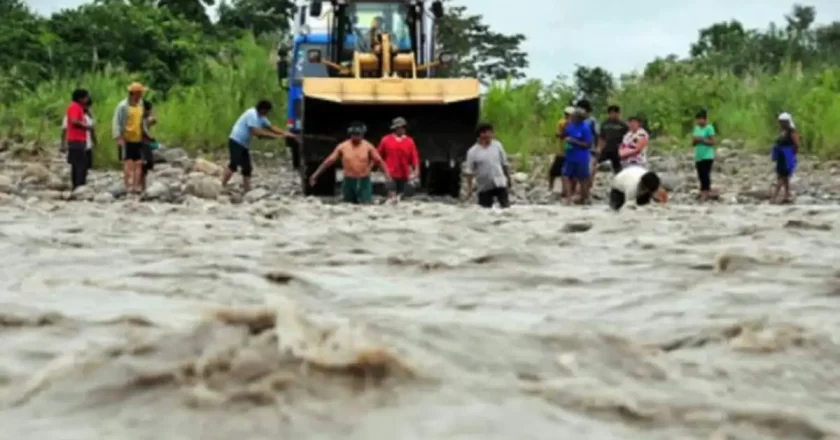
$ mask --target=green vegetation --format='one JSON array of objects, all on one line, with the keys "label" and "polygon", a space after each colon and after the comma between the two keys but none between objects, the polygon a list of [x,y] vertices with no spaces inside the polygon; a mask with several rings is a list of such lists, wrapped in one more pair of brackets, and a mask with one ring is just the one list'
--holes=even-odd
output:
[{"label": "green vegetation", "polygon": [[[145,0],[105,0],[45,17],[36,16],[21,0],[0,0],[0,137],[21,138],[50,146],[56,144],[61,117],[73,88],[86,87],[94,95],[94,111],[105,147],[97,150],[97,164],[116,164],[116,148],[107,148],[112,108],[124,97],[126,84],[137,79],[153,87],[150,96],[160,120],[155,132],[164,143],[209,152],[224,146],[231,125],[240,112],[263,96],[273,100],[278,107],[272,118],[280,123],[285,117],[285,94],[278,84],[270,54],[289,29],[284,28],[291,10],[290,1],[240,0],[220,5],[220,18],[213,24],[204,13],[203,1]],[[602,68],[580,66],[571,80],[561,78],[549,84],[523,80],[528,58],[519,48],[524,36],[494,33],[463,7],[450,4],[447,30],[442,36],[443,45],[461,57],[449,70],[456,75],[477,74],[489,88],[483,106],[484,118],[495,123],[503,141],[513,152],[540,153],[554,150],[553,129],[574,96],[588,96],[601,114],[611,103],[622,105],[625,114],[635,113],[647,117],[649,128],[669,145],[681,145],[699,108],[707,108],[724,138],[749,140],[748,147],[766,149],[775,132],[775,116],[783,110],[793,113],[809,151],[827,157],[840,157],[840,22],[815,27],[813,8],[795,6],[783,30],[747,31],[738,22],[720,23],[701,30],[688,58],[681,59],[673,55],[650,62],[643,72],[615,79]]]}]

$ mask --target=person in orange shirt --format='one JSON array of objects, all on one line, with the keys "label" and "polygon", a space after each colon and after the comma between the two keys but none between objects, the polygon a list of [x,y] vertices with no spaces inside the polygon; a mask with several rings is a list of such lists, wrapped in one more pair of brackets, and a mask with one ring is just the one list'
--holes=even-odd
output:
[{"label": "person in orange shirt", "polygon": [[343,172],[342,190],[343,200],[348,203],[361,204],[368,204],[373,202],[373,188],[370,174],[374,164],[379,166],[390,183],[391,178],[387,166],[372,144],[364,139],[366,128],[363,123],[355,122],[348,129],[349,139],[339,144],[335,149],[322,163],[310,177],[309,184],[313,186],[317,183],[317,179],[325,170],[333,165],[336,161],[341,160]]},{"label": "person in orange shirt", "polygon": [[384,136],[380,141],[377,151],[386,163],[391,180],[388,191],[389,199],[394,199],[405,194],[409,181],[417,178],[419,169],[419,156],[415,142],[406,132],[407,121],[403,118],[399,117],[393,120],[391,126],[393,133]]}]

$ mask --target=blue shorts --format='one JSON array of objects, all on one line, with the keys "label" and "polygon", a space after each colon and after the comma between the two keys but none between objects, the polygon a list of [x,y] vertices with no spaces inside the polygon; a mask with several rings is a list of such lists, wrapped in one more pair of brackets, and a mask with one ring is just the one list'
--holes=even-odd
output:
[{"label": "blue shorts", "polygon": [[589,149],[569,149],[563,168],[563,176],[572,180],[579,181],[583,181],[589,179],[591,172],[591,154]]}]

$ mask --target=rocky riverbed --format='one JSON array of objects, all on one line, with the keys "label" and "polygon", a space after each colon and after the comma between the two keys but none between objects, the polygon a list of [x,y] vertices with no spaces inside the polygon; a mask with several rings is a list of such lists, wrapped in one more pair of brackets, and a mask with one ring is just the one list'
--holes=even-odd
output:
[{"label": "rocky riverbed", "polygon": [[[156,169],[150,174],[148,188],[142,200],[181,204],[190,198],[213,200],[223,203],[251,203],[266,199],[277,200],[301,195],[299,176],[290,167],[287,159],[268,153],[258,154],[253,191],[243,194],[235,176],[230,189],[224,190],[218,182],[224,162],[191,157],[181,148],[163,148],[156,153]],[[89,186],[69,192],[69,167],[59,155],[41,154],[36,158],[26,153],[33,148],[23,145],[7,146],[0,154],[0,201],[25,200],[81,200],[108,203],[124,198],[126,194],[119,171],[92,171],[89,180]],[[732,142],[724,141],[718,153],[713,176],[713,187],[720,192],[719,204],[755,204],[768,202],[774,176],[771,162],[767,156],[743,153]],[[840,202],[840,161],[820,161],[804,156],[791,183],[799,204],[828,204]],[[663,175],[663,180],[672,192],[671,203],[696,204],[697,182],[690,152],[659,154],[654,150],[650,158],[651,168]],[[528,170],[514,173],[513,202],[520,204],[552,204],[560,201],[557,193],[548,192],[546,177],[551,157],[533,157],[528,160]],[[598,175],[595,196],[596,200],[604,197],[610,176],[609,168],[602,168]],[[438,202],[453,203],[458,201],[445,198],[434,198]],[[416,200],[430,200],[425,195],[418,195]]]}]

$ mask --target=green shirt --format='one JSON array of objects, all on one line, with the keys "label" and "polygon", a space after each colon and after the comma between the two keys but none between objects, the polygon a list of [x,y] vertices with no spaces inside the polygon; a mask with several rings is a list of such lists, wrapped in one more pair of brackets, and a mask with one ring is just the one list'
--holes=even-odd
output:
[{"label": "green shirt", "polygon": [[[700,143],[700,144],[695,145],[695,161],[708,160],[713,160],[715,156],[714,146]],[[715,130],[711,123],[704,126],[695,125],[692,137],[708,138],[716,135]]]}]

